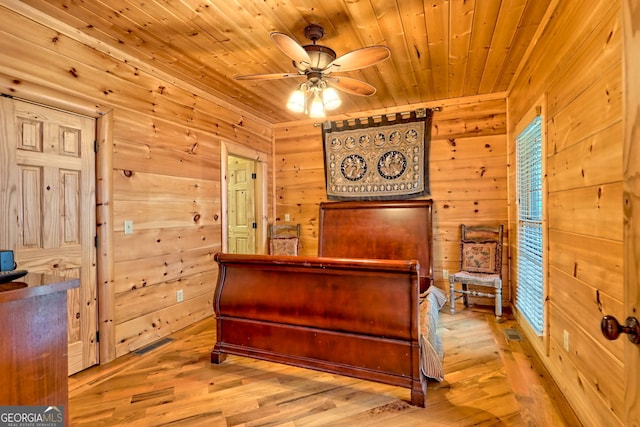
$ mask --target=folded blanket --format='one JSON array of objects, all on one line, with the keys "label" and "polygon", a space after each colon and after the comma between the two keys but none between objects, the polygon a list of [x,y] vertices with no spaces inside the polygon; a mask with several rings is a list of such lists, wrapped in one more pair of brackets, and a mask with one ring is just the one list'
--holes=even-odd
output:
[{"label": "folded blanket", "polygon": [[447,299],[445,293],[435,286],[431,286],[427,291],[420,295],[420,306],[419,310],[420,320],[421,370],[426,377],[439,381],[444,380],[443,359],[444,353],[441,339],[437,333],[439,315],[439,311],[444,305]]}]

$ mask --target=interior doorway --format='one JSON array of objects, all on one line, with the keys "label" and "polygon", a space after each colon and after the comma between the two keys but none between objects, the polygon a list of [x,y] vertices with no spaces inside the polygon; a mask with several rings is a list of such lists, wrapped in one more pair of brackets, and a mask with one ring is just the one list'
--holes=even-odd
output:
[{"label": "interior doorway", "polygon": [[227,200],[228,236],[228,252],[236,254],[256,254],[256,233],[257,229],[255,199],[256,162],[245,158],[230,155],[227,159]]},{"label": "interior doorway", "polygon": [[44,273],[80,279],[80,287],[67,291],[68,333],[68,373],[73,374],[98,363],[96,255],[95,241],[96,229],[96,189],[94,144],[96,139],[96,118],[48,107],[32,102],[4,97],[0,101],[0,124],[5,131],[0,134],[0,204],[5,214],[0,220],[0,247],[14,250],[19,269],[35,273]]},{"label": "interior doorway", "polygon": [[221,181],[223,185],[221,192],[222,218],[222,251],[226,253],[255,254],[266,254],[266,236],[267,216],[266,211],[267,153],[254,150],[234,144],[222,142],[221,147]]}]

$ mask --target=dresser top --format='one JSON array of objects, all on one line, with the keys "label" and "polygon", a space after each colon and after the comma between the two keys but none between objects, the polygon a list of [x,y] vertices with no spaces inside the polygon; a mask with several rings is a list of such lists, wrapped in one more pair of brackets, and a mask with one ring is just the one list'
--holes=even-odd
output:
[{"label": "dresser top", "polygon": [[15,300],[29,298],[52,293],[65,291],[69,289],[76,288],[80,286],[80,280],[76,278],[69,278],[49,274],[35,273],[28,273],[27,275],[11,282],[0,285],[0,289],[9,289],[7,290],[0,290],[0,303],[3,303]]}]

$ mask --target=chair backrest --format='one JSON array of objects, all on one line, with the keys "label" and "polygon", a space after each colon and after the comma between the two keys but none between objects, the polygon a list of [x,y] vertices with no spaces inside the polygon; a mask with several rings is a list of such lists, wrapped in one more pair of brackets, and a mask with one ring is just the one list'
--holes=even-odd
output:
[{"label": "chair backrest", "polygon": [[470,226],[463,224],[461,226],[461,237],[460,270],[473,273],[494,274],[502,274],[503,224],[495,226]]},{"label": "chair backrest", "polygon": [[268,238],[281,238],[300,237],[300,224],[279,224],[277,225],[273,224],[269,224],[268,229]]},{"label": "chair backrest", "polygon": [[268,229],[269,254],[274,255],[299,255],[300,237],[300,224],[269,224]]}]

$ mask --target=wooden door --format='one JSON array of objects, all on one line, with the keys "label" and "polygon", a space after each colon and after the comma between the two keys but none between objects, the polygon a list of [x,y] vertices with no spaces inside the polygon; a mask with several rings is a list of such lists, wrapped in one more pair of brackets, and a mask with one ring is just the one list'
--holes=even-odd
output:
[{"label": "wooden door", "polygon": [[[623,154],[624,194],[624,272],[625,289],[624,296],[625,315],[640,318],[640,158],[640,54],[640,0],[623,0],[623,37],[624,115],[624,150]],[[624,337],[620,337],[625,341],[625,413],[621,418],[625,426],[636,426],[640,425],[640,346],[633,344]],[[626,319],[619,319],[622,324]]]},{"label": "wooden door", "polygon": [[228,250],[230,253],[243,254],[253,254],[256,252],[255,247],[256,222],[255,205],[255,181],[256,177],[255,164],[252,160],[229,156],[228,161]]},{"label": "wooden door", "polygon": [[14,250],[18,268],[34,272],[42,272],[80,279],[80,287],[69,291],[67,296],[69,359],[69,375],[98,363],[97,339],[97,304],[95,230],[95,119],[6,98],[0,98],[0,122],[3,129],[0,134],[1,193],[0,200],[2,229],[0,247]]}]

